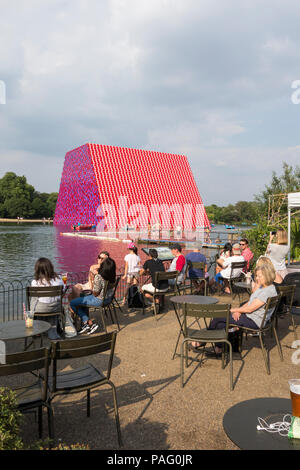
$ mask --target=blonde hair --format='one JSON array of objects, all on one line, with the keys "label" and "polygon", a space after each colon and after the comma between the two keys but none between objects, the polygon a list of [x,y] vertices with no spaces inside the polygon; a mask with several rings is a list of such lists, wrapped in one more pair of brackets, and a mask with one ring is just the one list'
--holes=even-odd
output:
[{"label": "blonde hair", "polygon": [[266,256],[260,256],[257,261],[256,264],[256,268],[261,267],[259,266],[267,265],[275,269],[273,264],[271,260]]},{"label": "blonde hair", "polygon": [[277,244],[282,245],[287,245],[288,243],[288,237],[287,232],[283,229],[278,229],[276,234],[276,238]]},{"label": "blonde hair", "polygon": [[257,267],[256,268],[254,274],[255,274],[255,278],[258,271],[261,271],[265,281],[265,283],[267,286],[272,285],[275,279],[276,275],[276,273],[274,267],[269,264],[263,264]]}]

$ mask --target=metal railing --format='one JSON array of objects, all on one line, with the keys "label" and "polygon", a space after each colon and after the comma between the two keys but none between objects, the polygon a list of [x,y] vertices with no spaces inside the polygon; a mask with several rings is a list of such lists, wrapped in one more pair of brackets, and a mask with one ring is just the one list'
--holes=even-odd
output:
[{"label": "metal railing", "polygon": [[[20,280],[6,281],[0,282],[0,323],[12,320],[22,319],[24,314],[23,309],[24,303],[27,308],[26,287],[31,285],[32,277],[28,277]],[[78,283],[86,283],[88,278],[88,271],[85,272],[73,273],[68,272],[68,285],[74,285]],[[120,273],[117,275],[121,277],[116,294],[116,299],[121,300],[124,296],[127,288],[126,281],[121,278],[122,274]],[[140,279],[140,285],[144,284],[149,278],[149,276],[142,276]],[[67,291],[64,304],[67,301],[67,297],[70,291]]]},{"label": "metal railing", "polygon": [[[28,277],[20,280],[6,281],[0,282],[0,323],[12,320],[23,319],[23,304],[27,306],[26,291],[26,287],[31,285],[32,277]],[[83,284],[87,282],[88,276],[88,271],[82,271],[84,272],[72,273],[68,272],[68,279],[67,283],[69,286],[79,283]],[[127,287],[127,281],[122,279],[123,272],[119,272],[118,276],[122,277],[119,282],[116,294],[116,298],[119,302],[125,295]],[[208,268],[210,275],[214,275],[215,267],[215,256],[208,258]],[[142,275],[139,280],[139,286],[152,281],[149,275]],[[67,297],[70,292],[68,290],[64,299],[64,303],[67,303]],[[165,269],[168,269],[169,263],[165,263]]]}]

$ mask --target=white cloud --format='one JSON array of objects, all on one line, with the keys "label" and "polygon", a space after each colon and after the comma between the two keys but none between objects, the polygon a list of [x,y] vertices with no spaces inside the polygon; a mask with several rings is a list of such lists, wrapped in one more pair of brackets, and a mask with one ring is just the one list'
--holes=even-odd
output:
[{"label": "white cloud", "polygon": [[[293,0],[282,3],[274,0],[227,0],[223,2],[215,0],[103,0],[25,0],[2,0],[0,23],[3,40],[0,45],[1,73],[7,88],[7,104],[0,107],[0,159],[6,162],[1,171],[7,168],[17,173],[22,171],[37,183],[38,189],[58,190],[64,156],[67,151],[87,142],[143,148],[185,154],[189,157],[203,197],[208,203],[226,197],[230,201],[248,198],[266,183],[273,169],[279,171],[282,160],[298,163],[295,158],[298,141],[297,123],[300,108],[291,104],[291,82],[300,78],[299,64],[300,52],[298,47],[300,36],[298,21],[300,4]],[[222,178],[235,184],[234,190],[222,191]],[[42,162],[47,171],[41,173],[31,162]],[[238,174],[241,154],[245,156],[242,169]],[[216,174],[220,175],[216,189],[212,184]],[[254,171],[254,161],[264,171]],[[9,165],[6,161],[8,155],[14,156]]]}]

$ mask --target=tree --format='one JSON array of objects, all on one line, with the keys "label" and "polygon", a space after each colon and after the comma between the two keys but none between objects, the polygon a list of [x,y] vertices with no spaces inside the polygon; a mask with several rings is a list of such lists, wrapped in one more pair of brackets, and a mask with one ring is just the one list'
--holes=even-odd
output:
[{"label": "tree", "polygon": [[[294,168],[290,166],[285,162],[283,162],[283,173],[281,176],[277,176],[275,172],[272,173],[272,179],[270,184],[265,186],[265,189],[259,194],[255,196],[255,200],[259,203],[260,209],[261,214],[267,214],[268,210],[269,196],[276,194],[280,194],[298,191],[300,190],[300,168],[298,165]],[[282,210],[286,210],[283,207]]]},{"label": "tree", "polygon": [[48,218],[54,216],[58,193],[40,193],[36,191],[32,185],[28,184],[25,176],[18,176],[12,172],[8,172],[0,180],[0,217],[5,218],[15,218],[19,217],[30,218]]}]

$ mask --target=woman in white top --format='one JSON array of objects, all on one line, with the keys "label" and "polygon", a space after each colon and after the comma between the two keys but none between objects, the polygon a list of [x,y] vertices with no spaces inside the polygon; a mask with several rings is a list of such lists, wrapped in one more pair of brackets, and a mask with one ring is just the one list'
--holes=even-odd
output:
[{"label": "woman in white top", "polygon": [[[57,286],[64,285],[62,280],[55,272],[52,264],[50,260],[46,258],[39,258],[35,264],[35,268],[34,279],[31,283],[31,287],[42,287]],[[45,297],[35,298],[35,297],[31,299],[30,309],[35,312],[44,313],[48,313],[57,312],[60,307],[60,297]],[[54,328],[49,331],[48,336],[51,339],[58,339],[60,338],[56,330],[57,317],[48,316],[43,319],[48,322],[52,324]]]},{"label": "woman in white top", "polygon": [[132,241],[128,246],[130,252],[126,255],[124,259],[125,263],[125,270],[122,279],[127,279],[127,285],[124,297],[121,305],[125,305],[129,288],[133,283],[134,285],[138,284],[139,274],[141,267],[141,258],[137,255],[138,251],[136,247]]},{"label": "woman in white top", "polygon": [[[280,229],[275,232],[271,232],[268,247],[267,245],[266,255],[272,262],[274,266],[275,270],[283,279],[288,273],[286,266],[285,259],[289,251],[287,231]],[[272,243],[274,239],[275,237],[275,243]]]}]

